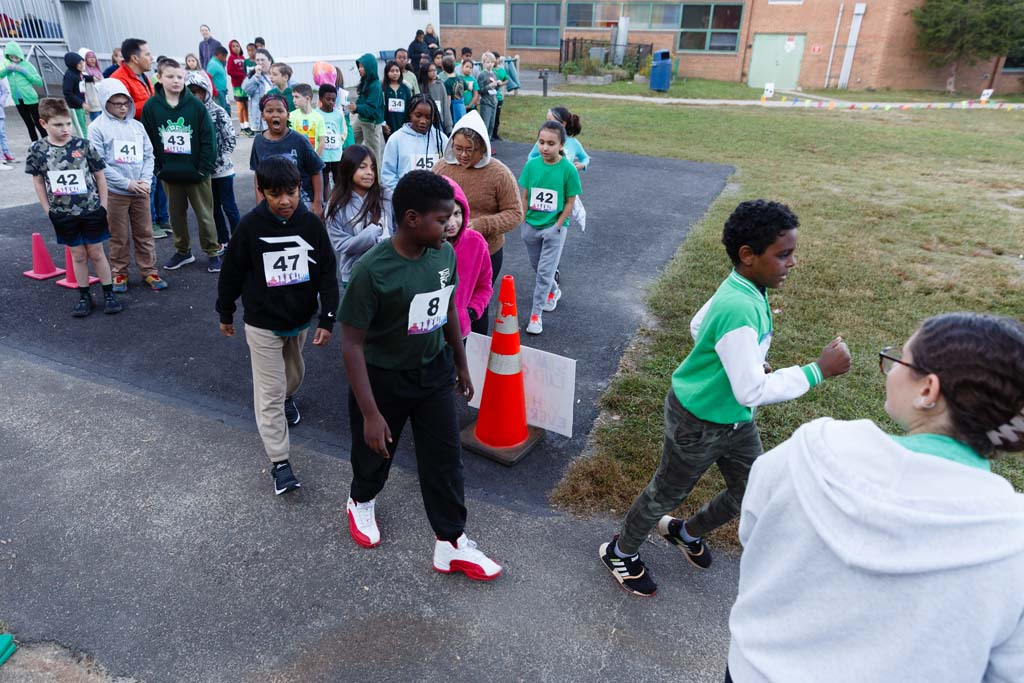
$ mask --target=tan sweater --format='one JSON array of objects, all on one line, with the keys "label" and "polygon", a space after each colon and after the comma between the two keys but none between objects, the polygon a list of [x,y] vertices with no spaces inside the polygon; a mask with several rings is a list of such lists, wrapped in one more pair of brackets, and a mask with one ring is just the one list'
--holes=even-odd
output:
[{"label": "tan sweater", "polygon": [[484,236],[488,244],[489,253],[493,255],[504,246],[504,233],[517,227],[524,219],[520,193],[516,178],[502,162],[492,158],[484,168],[467,168],[441,160],[435,165],[434,172],[450,178],[459,184],[465,193],[470,207],[472,228]]}]

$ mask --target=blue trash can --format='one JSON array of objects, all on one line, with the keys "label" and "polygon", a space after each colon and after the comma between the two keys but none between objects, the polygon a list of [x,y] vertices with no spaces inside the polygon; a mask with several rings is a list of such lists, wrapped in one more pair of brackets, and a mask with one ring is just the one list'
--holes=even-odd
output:
[{"label": "blue trash can", "polygon": [[651,72],[649,81],[650,89],[653,91],[668,92],[672,78],[672,67],[671,54],[669,50],[658,50],[653,53]]}]

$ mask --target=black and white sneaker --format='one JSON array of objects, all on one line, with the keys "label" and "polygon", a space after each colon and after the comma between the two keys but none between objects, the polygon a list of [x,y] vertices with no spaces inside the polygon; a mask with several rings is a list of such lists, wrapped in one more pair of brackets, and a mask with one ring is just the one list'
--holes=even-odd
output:
[{"label": "black and white sneaker", "polygon": [[293,397],[286,397],[284,404],[284,408],[286,419],[290,427],[291,426],[295,426],[300,422],[301,416]]},{"label": "black and white sneaker", "polygon": [[273,464],[272,473],[274,479],[275,495],[281,495],[290,491],[300,488],[301,484],[296,478],[288,461],[284,461]]},{"label": "black and white sneaker", "polygon": [[680,531],[684,521],[666,515],[662,517],[657,526],[658,533],[668,542],[679,547],[686,559],[694,566],[701,569],[708,569],[712,563],[712,556],[708,547],[702,537],[693,542],[686,542],[681,537]]},{"label": "black and white sneaker", "polygon": [[645,567],[638,554],[625,558],[618,557],[614,550],[618,538],[617,534],[611,542],[602,544],[599,549],[599,555],[602,561],[623,589],[635,595],[646,597],[655,596],[657,585]]}]

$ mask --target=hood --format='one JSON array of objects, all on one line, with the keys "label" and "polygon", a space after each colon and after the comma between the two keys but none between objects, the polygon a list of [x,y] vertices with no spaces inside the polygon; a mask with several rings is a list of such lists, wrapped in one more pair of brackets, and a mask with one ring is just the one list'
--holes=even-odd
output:
[{"label": "hood", "polygon": [[5,45],[4,54],[7,57],[16,57],[23,61],[25,58],[24,53],[18,44],[14,41],[10,41]]},{"label": "hood", "polygon": [[446,176],[442,176],[453,188],[455,196],[455,202],[459,204],[462,210],[462,225],[459,231],[452,240],[453,243],[458,241],[468,225],[470,218],[470,209],[467,198],[461,187],[457,182]]},{"label": "hood", "polygon": [[[787,475],[792,481],[800,504],[816,534],[846,564],[869,572],[903,575],[950,570],[993,562],[1024,552],[1024,495],[1016,494],[1009,482],[995,474],[930,455],[907,450],[868,420],[845,422],[822,418],[800,427],[785,447],[796,449],[787,462]],[[948,544],[953,529],[958,540],[953,548]]]},{"label": "hood", "polygon": [[362,65],[366,75],[361,81],[359,87],[360,91],[367,91],[370,85],[376,86],[379,80],[378,68],[378,63],[376,57],[370,53],[366,53],[357,60],[360,65]]},{"label": "hood", "polygon": [[212,101],[212,95],[210,91],[210,85],[206,78],[201,71],[192,71],[187,73],[185,83],[186,90],[193,85],[203,88],[205,94],[203,98],[204,103]]},{"label": "hood", "polygon": [[454,155],[452,148],[454,137],[459,130],[465,128],[469,128],[476,132],[483,139],[485,146],[485,152],[482,158],[475,166],[477,168],[482,168],[488,165],[491,160],[491,149],[489,137],[486,126],[481,117],[478,111],[474,110],[463,116],[456,124],[453,128],[444,152],[444,159],[448,164],[459,164]]},{"label": "hood", "polygon": [[124,120],[133,120],[135,116],[136,110],[135,104],[123,82],[115,78],[107,78],[98,83],[96,87],[100,105],[104,115],[116,120],[120,120],[108,113],[106,109],[108,100],[113,96],[119,94],[129,97],[129,104],[127,118]]},{"label": "hood", "polygon": [[79,49],[78,53],[86,63],[86,67],[85,68],[86,72],[93,76],[102,77],[102,69],[101,69],[97,57],[97,64],[93,67],[89,67],[87,59],[91,54],[95,59],[96,55],[94,51],[85,47]]},{"label": "hood", "polygon": [[84,57],[77,53],[73,52],[67,52],[64,56],[64,62],[69,70],[76,70],[78,64],[84,61]]}]

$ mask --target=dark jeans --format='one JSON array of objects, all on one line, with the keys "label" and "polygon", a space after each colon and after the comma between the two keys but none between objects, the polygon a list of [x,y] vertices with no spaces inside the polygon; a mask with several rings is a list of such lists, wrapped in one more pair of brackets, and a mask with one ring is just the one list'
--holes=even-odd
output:
[{"label": "dark jeans", "polygon": [[[489,313],[490,305],[481,313],[481,317],[471,323],[471,331],[487,336],[489,330],[489,321],[490,315]],[[503,262],[503,247],[490,256],[492,271],[492,285],[495,283],[500,273]]]},{"label": "dark jeans", "polygon": [[235,175],[211,179],[213,199],[213,211],[219,244],[227,244],[234,232],[240,220],[240,213],[234,196],[233,187]]},{"label": "dark jeans", "polygon": [[725,674],[725,679],[724,683],[734,683],[727,666],[727,668]]},{"label": "dark jeans", "polygon": [[151,215],[153,224],[169,223],[169,209],[167,196],[162,184],[155,175],[152,180],[151,189]]},{"label": "dark jeans", "polygon": [[687,497],[697,482],[713,464],[717,464],[727,486],[687,521],[688,531],[695,536],[703,536],[738,516],[751,467],[763,450],[757,427],[752,421],[733,424],[718,424],[699,419],[682,406],[670,387],[665,403],[665,424],[662,456],[658,469],[646,488],[635,500],[625,518],[618,543],[619,551],[629,554],[636,553],[660,518],[676,509]]},{"label": "dark jeans", "polygon": [[350,495],[355,502],[366,502],[375,498],[385,485],[402,430],[407,420],[411,418],[421,493],[429,522],[438,539],[454,541],[463,533],[467,514],[464,502],[464,475],[454,390],[455,372],[451,349],[447,347],[436,358],[424,366],[411,370],[392,370],[371,366],[367,367],[377,406],[388,425],[393,440],[389,447],[392,458],[384,458],[371,450],[365,441],[363,417],[353,392],[349,390],[349,412],[352,437],[351,461],[353,476]]},{"label": "dark jeans", "polygon": [[42,137],[45,138],[47,134],[45,130],[39,122],[39,114],[38,103],[34,104],[29,104],[17,103],[16,109],[27,127],[30,137],[33,142]]},{"label": "dark jeans", "polygon": [[334,162],[325,162],[323,172],[323,195],[325,200],[329,199],[331,189],[339,184],[341,179],[341,161]]}]

